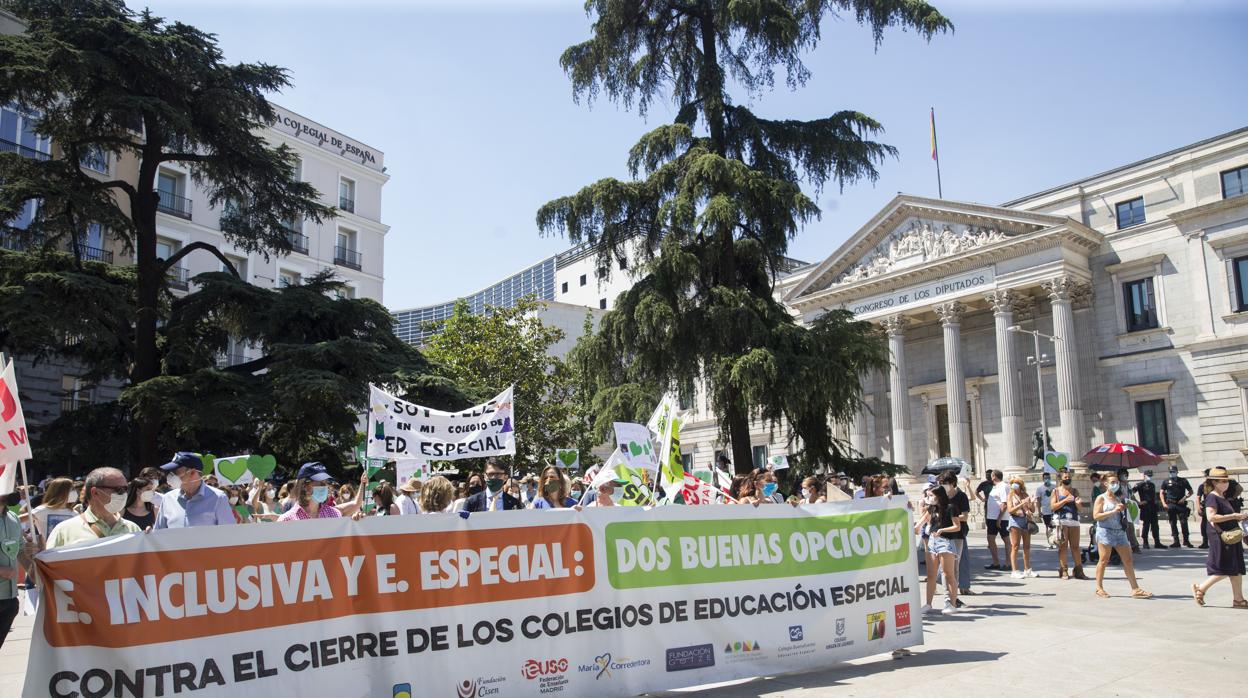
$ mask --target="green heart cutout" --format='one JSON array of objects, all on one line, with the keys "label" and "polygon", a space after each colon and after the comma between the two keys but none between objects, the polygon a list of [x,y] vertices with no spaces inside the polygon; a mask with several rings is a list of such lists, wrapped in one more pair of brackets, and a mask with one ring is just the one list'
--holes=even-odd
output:
[{"label": "green heart cutout", "polygon": [[224,459],[216,463],[218,475],[232,483],[236,483],[248,470],[248,464],[251,457],[246,458]]},{"label": "green heart cutout", "polygon": [[579,455],[577,451],[573,450],[561,450],[558,454],[558,458],[566,467],[570,467],[577,462]]},{"label": "green heart cutout", "polygon": [[636,442],[630,441],[628,445],[629,451],[631,455],[636,456],[640,455],[643,451],[643,447]]},{"label": "green heart cutout", "polygon": [[646,442],[643,446],[644,453],[649,456],[652,452],[652,448],[650,442]]},{"label": "green heart cutout", "polygon": [[1068,456],[1062,453],[1049,452],[1045,456],[1045,462],[1055,470],[1059,471],[1065,469],[1068,463]]},{"label": "green heart cutout", "polygon": [[275,456],[271,455],[250,455],[247,460],[247,469],[252,473],[254,477],[260,480],[266,480],[275,470],[277,464]]},{"label": "green heart cutout", "polygon": [[20,540],[5,540],[0,542],[0,550],[9,560],[15,560],[20,550]]},{"label": "green heart cutout", "polygon": [[214,470],[216,457],[212,454],[202,454],[200,458],[203,465],[203,475],[210,475]]}]

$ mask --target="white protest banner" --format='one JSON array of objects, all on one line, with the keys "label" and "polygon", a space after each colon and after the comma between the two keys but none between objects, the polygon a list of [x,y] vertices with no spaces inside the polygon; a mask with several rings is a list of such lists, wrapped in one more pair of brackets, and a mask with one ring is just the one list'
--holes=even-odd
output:
[{"label": "white protest banner", "polygon": [[555,453],[556,461],[557,465],[569,471],[575,471],[579,470],[579,449],[557,449]]},{"label": "white protest banner", "polygon": [[682,491],[684,503],[688,505],[697,505],[712,504],[717,501],[717,490],[712,485],[689,473],[685,473]]},{"label": "white protest banner", "polygon": [[0,494],[11,494],[16,488],[16,480],[17,464],[32,457],[32,452],[29,444],[23,412],[19,400],[14,368],[14,364],[10,361],[6,364],[0,377]]},{"label": "white protest banner", "polygon": [[562,696],[633,695],[747,677],[807,670],[922,643],[919,589],[910,515],[903,498],[875,498],[832,504],[747,507],[593,507],[556,516],[539,510],[445,516],[340,518],[235,528],[226,539],[210,526],[130,534],[42,552],[37,557],[44,595],[30,644],[25,696],[104,695],[125,698],[194,692],[195,696],[391,696],[414,684],[422,696]]},{"label": "white protest banner", "polygon": [[658,466],[657,455],[647,426],[634,423],[613,422],[618,448],[629,467],[645,469],[657,476]]},{"label": "white protest banner", "polygon": [[367,453],[369,457],[391,459],[446,460],[515,454],[513,391],[510,387],[488,402],[459,412],[444,412],[402,400],[370,385],[370,406],[367,437]]},{"label": "white protest banner", "polygon": [[768,458],[767,464],[767,468],[773,472],[790,468],[787,455],[773,455]]}]

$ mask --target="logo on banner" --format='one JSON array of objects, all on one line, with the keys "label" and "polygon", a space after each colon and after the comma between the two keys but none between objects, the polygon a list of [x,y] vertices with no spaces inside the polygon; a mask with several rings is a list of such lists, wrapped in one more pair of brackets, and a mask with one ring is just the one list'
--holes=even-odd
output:
[{"label": "logo on banner", "polygon": [[578,665],[577,669],[578,673],[595,673],[595,680],[613,677],[613,672],[647,666],[651,663],[649,659],[631,659],[624,657],[615,658],[611,652],[605,652],[594,657],[592,663]]},{"label": "logo on banner", "polygon": [[727,644],[724,649],[724,654],[726,655],[755,652],[760,650],[761,646],[756,641],[752,643],[749,641],[737,641],[732,643]]},{"label": "logo on banner", "polygon": [[705,668],[714,666],[714,647],[710,644],[698,645],[666,649],[666,671],[669,672]]},{"label": "logo on banner", "polygon": [[804,631],[803,626],[798,625],[788,627],[788,634],[789,644],[778,647],[777,653],[777,657],[782,658],[812,654],[816,651],[816,642],[804,642]]},{"label": "logo on banner", "polygon": [[399,684],[395,684],[392,689],[392,698],[412,698],[411,683],[401,683]]},{"label": "logo on banner", "polygon": [[898,636],[911,633],[910,608],[910,603],[903,603],[895,606],[895,625]]},{"label": "logo on banner", "polygon": [[569,682],[565,675],[570,664],[566,658],[543,660],[530,659],[522,666],[522,675],[529,680],[537,679],[540,692],[544,694],[562,692]]},{"label": "logo on banner", "polygon": [[886,612],[874,612],[867,615],[868,641],[881,640],[886,633]]},{"label": "logo on banner", "polygon": [[838,618],[835,623],[835,627],[836,637],[832,643],[825,645],[825,649],[829,650],[852,646],[855,641],[845,638],[846,622],[846,618]]},{"label": "logo on banner", "polygon": [[502,676],[494,676],[492,677],[479,677],[475,679],[466,679],[459,683],[457,687],[457,694],[459,698],[477,698],[488,696],[496,695],[500,693],[500,688],[494,685],[505,682],[506,677]]}]

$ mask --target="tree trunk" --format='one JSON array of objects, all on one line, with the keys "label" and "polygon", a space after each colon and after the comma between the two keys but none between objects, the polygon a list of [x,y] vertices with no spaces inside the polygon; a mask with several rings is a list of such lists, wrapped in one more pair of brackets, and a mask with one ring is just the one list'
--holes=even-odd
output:
[{"label": "tree trunk", "polygon": [[[158,163],[154,154],[149,148],[141,162],[137,185],[138,195],[131,200],[131,214],[137,233],[135,243],[137,267],[137,315],[135,325],[134,364],[130,376],[130,385],[137,385],[160,376],[160,370],[157,346],[157,326],[160,289],[164,286],[160,263],[156,256],[156,211],[158,196],[154,191]],[[160,466],[161,461],[157,451],[160,428],[159,418],[151,415],[139,415],[136,419],[138,441],[136,451],[139,468]]]},{"label": "tree trunk", "polygon": [[753,468],[753,455],[751,445],[748,412],[735,395],[736,391],[730,389],[730,400],[724,416],[729,431],[730,447],[735,474],[748,474]]}]

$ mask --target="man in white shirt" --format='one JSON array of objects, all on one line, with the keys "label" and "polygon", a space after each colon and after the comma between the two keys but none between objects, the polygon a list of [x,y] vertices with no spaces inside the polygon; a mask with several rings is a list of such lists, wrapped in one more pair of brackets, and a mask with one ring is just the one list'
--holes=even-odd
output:
[{"label": "man in white shirt", "polygon": [[418,478],[411,478],[399,488],[400,494],[398,501],[399,509],[401,515],[412,515],[421,513],[418,501],[420,491],[422,484]]},{"label": "man in white shirt", "polygon": [[1055,547],[1051,541],[1052,525],[1052,519],[1051,496],[1054,489],[1052,482],[1050,473],[1044,472],[1041,485],[1036,489],[1035,496],[1039,501],[1041,514],[1046,530],[1046,540],[1049,540],[1048,548],[1052,549]]},{"label": "man in white shirt", "polygon": [[985,569],[996,570],[1003,570],[996,540],[999,535],[1008,551],[1008,525],[1005,519],[1005,508],[1004,503],[1007,496],[1007,491],[1002,472],[998,470],[989,470],[990,484],[986,482],[981,484],[976,494],[981,497],[985,504],[985,514],[988,539],[988,547],[993,559],[992,564],[985,566]]}]

